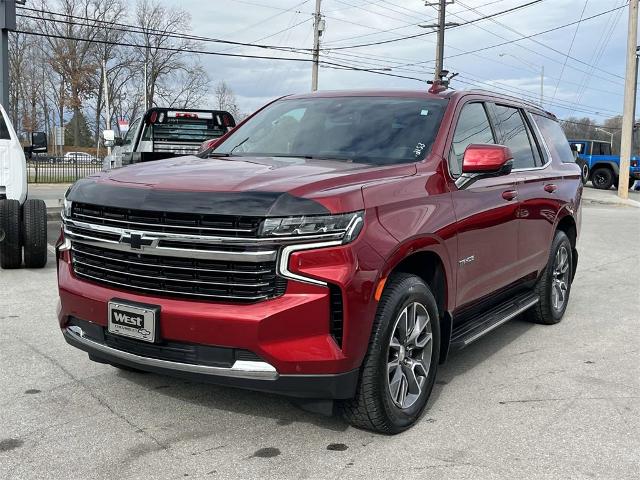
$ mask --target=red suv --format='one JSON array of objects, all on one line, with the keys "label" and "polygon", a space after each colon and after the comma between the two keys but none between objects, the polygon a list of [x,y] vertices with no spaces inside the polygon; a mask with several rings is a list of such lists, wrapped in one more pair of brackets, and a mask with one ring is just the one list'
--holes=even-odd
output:
[{"label": "red suv", "polygon": [[66,342],[87,352],[92,360],[124,368],[155,372],[302,398],[309,408],[337,407],[353,425],[389,434],[402,431],[417,421],[432,391],[438,366],[451,351],[464,347],[524,311],[535,323],[559,323],[566,309],[577,261],[576,243],[580,226],[581,174],[562,130],[553,115],[520,100],[486,92],[332,92],[285,97],[267,105],[201,155],[130,166],[79,181],[68,192],[63,214],[63,231],[57,250],[60,299],[59,320]]}]

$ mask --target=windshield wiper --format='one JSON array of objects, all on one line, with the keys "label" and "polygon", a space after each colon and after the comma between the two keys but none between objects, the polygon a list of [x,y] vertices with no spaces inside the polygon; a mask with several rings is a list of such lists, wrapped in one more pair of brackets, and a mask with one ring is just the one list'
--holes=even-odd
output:
[{"label": "windshield wiper", "polygon": [[251,138],[249,137],[246,138],[235,146],[229,151],[229,155],[233,154],[234,151],[245,143]]},{"label": "windshield wiper", "polygon": [[232,155],[229,153],[225,153],[211,152],[208,156],[208,158],[217,157],[229,157]]}]

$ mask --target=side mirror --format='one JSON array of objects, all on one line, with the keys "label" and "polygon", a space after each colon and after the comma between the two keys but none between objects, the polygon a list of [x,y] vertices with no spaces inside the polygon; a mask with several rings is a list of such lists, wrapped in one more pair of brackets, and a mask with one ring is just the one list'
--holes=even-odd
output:
[{"label": "side mirror", "polygon": [[48,150],[48,141],[46,133],[42,132],[32,132],[31,147],[31,151],[35,153],[46,153]]},{"label": "side mirror", "polygon": [[463,174],[485,174],[495,176],[506,175],[510,174],[513,167],[513,156],[510,149],[506,146],[490,144],[470,144],[464,152],[462,171]]}]

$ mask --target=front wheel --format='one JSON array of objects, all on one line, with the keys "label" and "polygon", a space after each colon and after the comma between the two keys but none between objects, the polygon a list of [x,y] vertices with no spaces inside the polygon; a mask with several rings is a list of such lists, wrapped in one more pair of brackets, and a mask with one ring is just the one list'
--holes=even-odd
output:
[{"label": "front wheel", "polygon": [[372,331],[368,352],[364,360],[355,398],[343,403],[343,415],[353,426],[382,433],[393,434],[404,431],[416,422],[425,408],[435,381],[440,349],[440,328],[437,304],[429,288],[420,277],[402,273],[390,277],[379,304]]},{"label": "front wheel", "polygon": [[566,234],[559,230],[555,235],[552,245],[548,263],[535,287],[535,291],[539,297],[539,302],[529,310],[530,319],[536,323],[549,325],[558,323],[562,320],[568,304],[573,276],[573,252],[571,244]]}]

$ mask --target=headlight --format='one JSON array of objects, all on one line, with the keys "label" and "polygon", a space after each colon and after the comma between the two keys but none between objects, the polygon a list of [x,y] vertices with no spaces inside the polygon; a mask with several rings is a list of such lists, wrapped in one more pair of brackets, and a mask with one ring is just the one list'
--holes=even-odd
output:
[{"label": "headlight", "polygon": [[69,218],[71,217],[72,205],[72,201],[68,200],[65,195],[65,198],[63,202],[63,213],[64,217]]},{"label": "headlight", "polygon": [[360,232],[364,224],[364,212],[360,211],[346,214],[273,218],[266,219],[261,226],[260,233],[261,237],[307,236],[332,235],[341,236],[343,243],[348,243],[354,240]]}]

